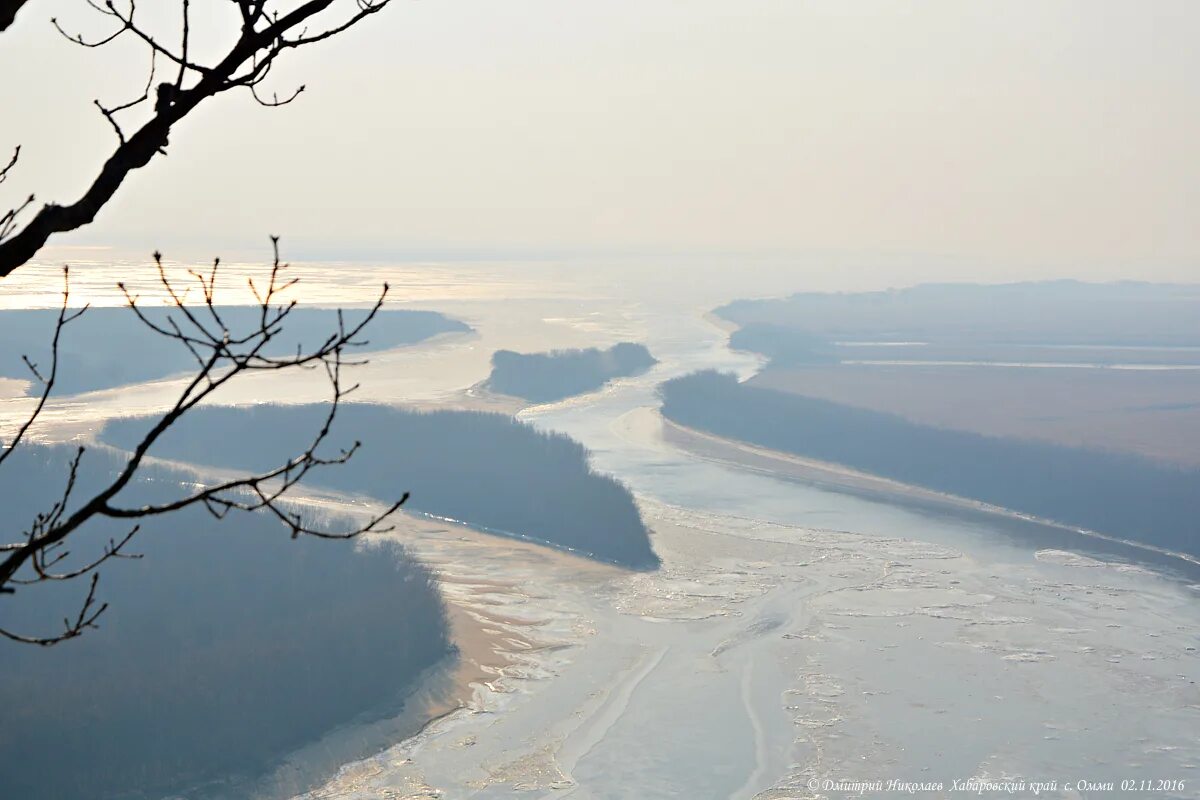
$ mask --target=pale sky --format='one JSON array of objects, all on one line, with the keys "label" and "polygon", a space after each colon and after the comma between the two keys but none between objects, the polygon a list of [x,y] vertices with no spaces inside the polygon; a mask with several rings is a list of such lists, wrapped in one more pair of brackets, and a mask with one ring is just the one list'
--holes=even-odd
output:
[{"label": "pale sky", "polygon": [[[697,253],[732,258],[834,256],[889,264],[939,258],[984,281],[1034,274],[1200,281],[1200,1],[882,2],[759,0],[399,0],[361,28],[292,57],[276,75],[281,93],[302,82],[309,89],[296,105],[268,111],[241,94],[212,101],[176,128],[169,156],[134,174],[95,225],[65,242],[187,249],[241,247],[281,232],[295,252],[332,257],[403,258],[407,253],[484,255]],[[18,25],[0,37],[0,74],[28,77],[0,82],[0,149],[23,141],[25,162],[0,199],[35,190],[41,199],[74,200],[112,145],[112,135],[89,101],[138,94],[145,67],[141,50],[79,51],[53,33],[47,18],[87,21],[83,0],[31,0]]]}]

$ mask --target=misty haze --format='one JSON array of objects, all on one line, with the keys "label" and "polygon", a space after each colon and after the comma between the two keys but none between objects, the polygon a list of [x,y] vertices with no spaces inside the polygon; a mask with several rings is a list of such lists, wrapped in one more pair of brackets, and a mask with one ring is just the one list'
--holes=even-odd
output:
[{"label": "misty haze", "polygon": [[357,0],[188,0],[158,3],[0,0],[0,337],[0,703],[0,800],[482,800],[1196,797],[1200,782],[1200,165],[1200,6],[1181,0],[992,4],[970,1],[525,2]]}]

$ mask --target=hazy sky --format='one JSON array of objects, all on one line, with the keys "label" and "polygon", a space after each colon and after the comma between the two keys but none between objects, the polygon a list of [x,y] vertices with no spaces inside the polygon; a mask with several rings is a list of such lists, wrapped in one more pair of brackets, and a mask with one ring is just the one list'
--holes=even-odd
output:
[{"label": "hazy sky", "polygon": [[[326,255],[609,253],[706,253],[732,257],[834,257],[894,263],[939,259],[991,279],[1035,273],[1200,281],[1200,3],[1193,1],[870,2],[781,0],[399,0],[364,27],[292,58],[276,77],[281,92],[302,81],[309,87],[300,102],[280,110],[264,110],[239,93],[204,106],[173,133],[170,156],[135,174],[94,227],[68,241],[138,247],[237,247],[281,231],[295,251]],[[0,72],[30,79],[0,84],[0,146],[24,142],[26,162],[3,196],[35,190],[41,199],[74,199],[112,145],[112,136],[89,100],[137,94],[145,65],[141,50],[80,51],[54,35],[47,18],[87,23],[83,0],[32,0],[17,26],[0,38]],[[197,9],[229,4],[199,0]]]}]

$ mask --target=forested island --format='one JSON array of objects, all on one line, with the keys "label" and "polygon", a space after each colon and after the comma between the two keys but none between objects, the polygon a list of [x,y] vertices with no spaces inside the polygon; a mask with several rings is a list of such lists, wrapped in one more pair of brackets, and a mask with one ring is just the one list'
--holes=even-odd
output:
[{"label": "forested island", "polygon": [[[180,342],[153,334],[128,308],[92,308],[65,328],[59,344],[59,365],[56,394],[72,394],[158,379],[195,369],[195,359]],[[45,367],[49,362],[49,352],[57,310],[4,310],[0,312],[0,340],[6,344],[0,363],[0,377],[30,379],[30,372],[21,359],[22,354]],[[468,325],[430,310],[382,310],[377,315],[360,337],[367,343],[355,352],[379,351],[417,343],[440,334],[471,331]],[[282,330],[267,346],[262,354],[280,356],[296,353],[298,345],[307,350],[318,347],[338,326],[337,309],[297,308],[290,313]],[[260,311],[258,306],[219,306],[220,316],[233,332],[256,328]],[[181,316],[177,308],[149,307],[141,310],[148,320],[169,330],[168,315]],[[347,327],[351,327],[367,313],[360,309],[343,312]]]},{"label": "forested island", "polygon": [[[149,800],[167,796],[225,796],[220,788],[261,776],[289,753],[352,721],[394,714],[424,671],[451,654],[444,608],[430,572],[397,545],[291,538],[277,521],[265,514],[239,514],[220,522],[196,507],[148,523],[129,546],[142,559],[109,561],[103,568],[98,595],[110,605],[95,631],[50,649],[0,641],[0,702],[6,713],[0,732],[0,779],[5,797],[33,800],[73,797]],[[15,533],[59,498],[74,449],[25,446],[4,464],[3,509]],[[17,591],[39,594],[37,602],[0,603],[0,625],[9,630],[45,635],[60,631],[63,617],[75,617],[81,600],[81,581],[24,587]],[[141,481],[120,496],[131,504],[167,501],[186,493],[177,484],[188,477],[162,468],[142,467]],[[129,530],[101,519],[71,539],[78,560]],[[99,451],[89,451],[74,497],[82,498],[123,461]]]},{"label": "forested island", "polygon": [[[331,456],[358,440],[363,446],[347,464],[314,472],[311,479],[331,488],[391,501],[407,490],[412,496],[406,508],[453,519],[493,532],[532,539],[633,568],[656,568],[659,562],[631,494],[619,481],[591,470],[585,448],[565,435],[541,432],[506,415],[466,411],[420,412],[373,404],[347,404],[340,408],[324,453]],[[166,432],[151,455],[205,465],[242,470],[262,470],[283,462],[313,437],[328,411],[324,405],[198,409]],[[102,437],[118,446],[129,447],[149,424],[144,418],[111,422]]]},{"label": "forested island", "polygon": [[676,423],[756,445],[829,462],[930,489],[969,498],[1051,520],[1189,554],[1200,555],[1200,540],[1195,523],[1200,517],[1200,470],[1175,467],[1127,454],[987,436],[911,423],[902,417],[739,383],[734,375],[705,371],[674,379],[661,385],[662,415]]},{"label": "forested island", "polygon": [[658,362],[643,345],[623,341],[605,350],[597,349],[558,350],[542,353],[525,354],[507,350],[496,351],[492,358],[492,371],[485,385],[491,391],[540,403],[550,402],[598,389],[614,378],[637,375],[653,367]]}]

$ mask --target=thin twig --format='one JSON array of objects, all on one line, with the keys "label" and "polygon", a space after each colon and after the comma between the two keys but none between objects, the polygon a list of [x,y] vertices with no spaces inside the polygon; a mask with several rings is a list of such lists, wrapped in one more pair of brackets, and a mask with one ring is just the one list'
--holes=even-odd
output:
[{"label": "thin twig", "polygon": [[[364,362],[345,360],[346,352],[365,343],[360,335],[381,309],[388,293],[388,284],[362,320],[348,326],[339,311],[336,329],[315,348],[288,356],[271,355],[267,345],[276,340],[297,303],[280,296],[295,285],[279,255],[278,237],[272,237],[274,258],[265,283],[256,289],[259,305],[256,324],[242,332],[231,332],[216,306],[218,260],[207,275],[190,269],[187,275],[199,285],[210,320],[202,319],[186,302],[187,293],[170,275],[159,253],[153,254],[161,281],[179,321],[168,313],[166,324],[156,322],[122,284],[130,310],[150,333],[183,344],[197,361],[197,370],[171,405],[134,447],[128,460],[101,489],[76,507],[71,507],[85,450],[79,448],[69,467],[64,492],[48,510],[37,514],[20,538],[0,545],[0,594],[13,594],[17,587],[49,581],[68,581],[91,574],[90,588],[75,619],[64,620],[64,631],[50,636],[28,636],[0,630],[0,635],[19,642],[48,645],[76,637],[92,627],[107,605],[96,606],[97,569],[113,558],[139,558],[124,551],[140,529],[137,525],[82,566],[55,570],[70,554],[65,546],[79,529],[96,518],[135,520],[171,514],[196,505],[223,519],[231,511],[268,513],[281,522],[293,538],[305,535],[329,539],[350,539],[366,533],[390,530],[384,523],[408,500],[407,493],[362,525],[349,530],[334,530],[310,524],[283,504],[287,494],[315,470],[345,464],[359,450],[359,442],[333,456],[318,454],[332,430],[341,403],[358,388],[343,382],[343,367]],[[152,448],[165,432],[224,385],[248,372],[323,367],[331,392],[327,413],[309,442],[298,454],[267,471],[204,485],[171,501],[143,505],[121,504],[118,496],[134,482]],[[62,330],[84,310],[69,311],[69,273],[64,272],[63,302],[56,323],[49,369],[43,374],[32,361],[27,362],[44,387],[39,403],[0,457],[0,463],[12,454],[44,407],[58,373],[58,345]]]}]

